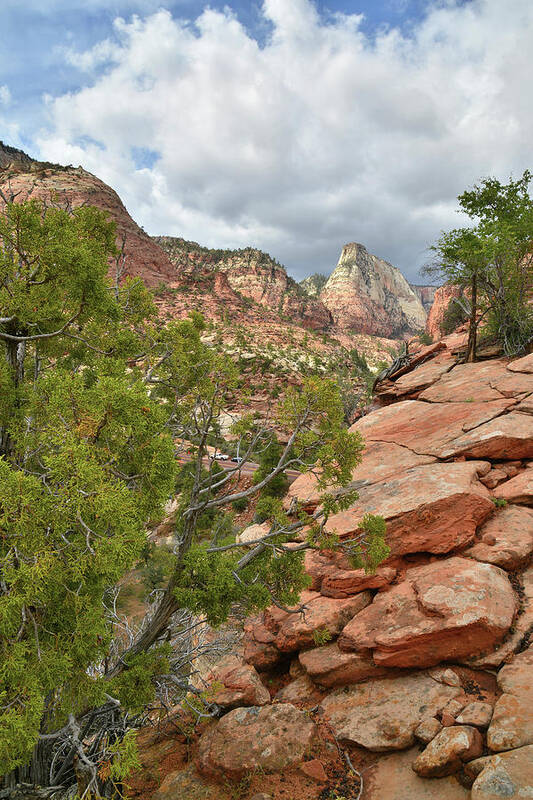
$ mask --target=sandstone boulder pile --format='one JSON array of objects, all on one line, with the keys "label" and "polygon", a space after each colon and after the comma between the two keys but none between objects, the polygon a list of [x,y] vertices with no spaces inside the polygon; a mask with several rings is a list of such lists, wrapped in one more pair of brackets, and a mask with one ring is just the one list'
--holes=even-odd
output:
[{"label": "sandstone boulder pile", "polygon": [[[365,797],[383,800],[449,798],[533,797],[533,643],[533,413],[533,360],[530,356],[510,362],[500,359],[473,365],[456,364],[457,335],[442,341],[409,373],[385,384],[376,409],[353,425],[367,442],[362,464],[354,470],[351,486],[360,496],[349,509],[328,519],[328,528],[349,541],[367,511],[385,517],[390,556],[372,575],[354,567],[344,555],[331,552],[307,552],[305,564],[312,587],[302,595],[303,615],[273,607],[246,623],[244,659],[264,683],[273,675],[287,674],[287,683],[265,709],[245,712],[258,714],[293,703],[302,708],[315,703],[318,716],[341,744],[381,755],[370,772]],[[310,512],[320,503],[314,477],[306,475],[293,482],[284,504],[292,514],[299,504]],[[202,764],[233,774],[236,766],[212,755],[217,733],[206,735]],[[228,714],[211,728],[233,736]]]}]

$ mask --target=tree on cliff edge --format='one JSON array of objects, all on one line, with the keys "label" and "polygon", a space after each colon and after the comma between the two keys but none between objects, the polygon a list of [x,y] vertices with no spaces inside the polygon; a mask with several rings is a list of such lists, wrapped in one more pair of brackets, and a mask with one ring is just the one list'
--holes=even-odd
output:
[{"label": "tree on cliff edge", "polygon": [[477,331],[482,322],[501,344],[505,354],[511,356],[523,351],[533,339],[533,308],[531,304],[533,285],[533,202],[527,191],[533,175],[527,169],[521,178],[504,184],[493,178],[486,178],[458,197],[460,210],[476,222],[474,226],[443,233],[432,249],[435,255],[435,263],[425,269],[428,274],[437,275],[447,283],[458,285],[466,290],[470,304],[469,333],[466,361],[474,361],[476,356]]},{"label": "tree on cliff edge", "polygon": [[[87,776],[83,796],[102,790],[101,765],[128,728],[128,715],[140,712],[151,700],[158,685],[188,693],[192,660],[191,633],[199,616],[215,625],[225,620],[236,602],[247,611],[275,603],[294,604],[307,581],[301,560],[305,547],[340,547],[339,539],[323,529],[329,515],[353,502],[353,495],[332,491],[349,483],[363,446],[358,435],[346,432],[338,389],[328,380],[309,379],[299,391],[290,391],[268,425],[246,416],[233,427],[244,462],[223,473],[207,462],[207,442],[239,384],[235,367],[201,341],[201,315],[160,327],[149,292],[137,281],[108,281],[108,258],[116,257],[114,227],[97,209],[86,207],[72,213],[31,202],[6,205],[0,228],[0,775],[32,761],[31,771],[18,773],[50,785],[73,782],[73,763]],[[116,584],[136,562],[146,544],[146,523],[161,518],[163,505],[174,493],[180,465],[177,456],[186,451],[192,458],[182,479],[171,573],[138,630],[132,631],[116,612]],[[318,463],[318,483],[324,492],[321,510],[312,517],[301,511],[289,520],[276,497],[266,499],[271,531],[262,541],[240,545],[228,536],[222,509],[236,500],[257,494],[288,467],[309,471]],[[270,472],[248,489],[238,489],[242,466],[271,439],[273,429],[284,431],[287,440]],[[343,545],[355,559],[374,566],[385,556],[381,521],[368,519],[353,540]],[[296,549],[284,546],[305,524],[309,535]]]}]

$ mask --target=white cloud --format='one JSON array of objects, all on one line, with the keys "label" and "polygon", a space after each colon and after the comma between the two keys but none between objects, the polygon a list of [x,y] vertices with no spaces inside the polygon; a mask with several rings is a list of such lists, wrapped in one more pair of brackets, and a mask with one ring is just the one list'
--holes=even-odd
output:
[{"label": "white cloud", "polygon": [[7,106],[11,103],[11,93],[7,85],[0,85],[0,105]]},{"label": "white cloud", "polygon": [[[179,235],[216,246],[256,245],[268,250],[301,276],[318,269],[331,270],[343,242],[356,239],[402,268],[413,279],[427,248],[442,228],[457,224],[455,196],[467,186],[488,173],[504,178],[530,167],[533,108],[528,99],[533,67],[533,4],[528,0],[473,0],[469,3],[439,2],[408,36],[393,28],[370,40],[361,30],[359,15],[338,15],[325,23],[310,0],[264,0],[263,16],[273,32],[261,48],[230,11],[205,10],[193,24],[174,19],[168,11],[115,22],[115,37],[82,54],[67,53],[66,59],[83,69],[96,70],[90,86],[48,101],[50,126],[38,139],[42,158],[82,164],[115,187],[138,222],[151,232]],[[152,165],[137,169],[132,148],[145,148],[160,155]]]}]

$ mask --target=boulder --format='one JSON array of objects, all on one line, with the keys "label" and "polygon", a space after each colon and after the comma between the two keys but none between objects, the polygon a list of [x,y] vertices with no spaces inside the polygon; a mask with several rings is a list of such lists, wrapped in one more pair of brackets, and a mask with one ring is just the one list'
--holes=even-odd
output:
[{"label": "boulder", "polygon": [[374,679],[367,682],[334,691],[322,701],[321,708],[336,737],[341,740],[364,747],[376,753],[407,748],[415,743],[415,732],[423,718],[438,714],[449,700],[462,693],[461,687],[451,687],[439,682],[425,672],[421,672],[387,679]]},{"label": "boulder", "polygon": [[318,595],[309,601],[305,603],[305,611],[301,613],[290,613],[284,612],[278,617],[279,625],[274,644],[278,650],[284,652],[294,652],[320,643],[320,637],[335,638],[351,618],[371,603],[372,597],[369,591],[344,599],[335,599]]},{"label": "boulder", "polygon": [[489,703],[478,701],[473,701],[475,702],[468,703],[456,719],[457,722],[462,725],[472,725],[479,728],[487,728],[492,718],[493,706]]},{"label": "boulder", "polygon": [[413,771],[412,764],[419,751],[415,748],[403,752],[391,754],[381,758],[364,774],[365,785],[364,800],[469,800],[470,792],[462,786],[452,777],[428,780],[420,777]]},{"label": "boulder", "polygon": [[[350,431],[359,431],[367,443],[372,441],[389,442],[406,447],[416,453],[436,456],[440,458],[445,458],[454,453],[450,451],[450,443],[468,431],[499,416],[514,404],[515,400],[503,399],[484,403],[466,402],[429,403],[418,400],[407,400],[384,407],[360,419],[350,427]],[[513,456],[502,456],[502,458],[513,458]]]},{"label": "boulder", "polygon": [[376,666],[371,656],[365,653],[349,652],[341,651],[336,642],[329,645],[308,650],[300,653],[299,660],[306,672],[318,685],[329,688],[359,683],[368,679],[381,676],[389,672],[385,668]]},{"label": "boulder", "polygon": [[392,382],[391,386],[384,390],[379,392],[380,398],[389,399],[393,399],[416,393],[435,383],[446,373],[450,370],[454,363],[450,354],[446,353],[428,361],[413,369]]},{"label": "boulder", "polygon": [[379,567],[372,573],[368,573],[363,569],[347,570],[333,569],[324,575],[321,585],[320,591],[323,596],[335,598],[343,598],[355,595],[367,589],[378,589],[391,583],[397,574],[397,570],[391,567],[383,566],[385,567]]},{"label": "boulder", "polygon": [[[362,486],[380,481],[411,467],[434,462],[435,457],[424,455],[419,455],[404,447],[389,443],[378,442],[367,442],[362,457],[361,463],[353,470],[349,489],[358,489]],[[317,488],[317,477],[311,473],[305,473],[297,478],[290,486],[284,501],[285,508],[289,509],[295,498],[301,503],[306,510],[314,510],[320,501],[320,493]]]},{"label": "boulder", "polygon": [[315,705],[321,697],[321,693],[308,675],[304,674],[296,678],[278,691],[274,698],[276,702],[290,703],[299,705]]},{"label": "boulder", "polygon": [[450,775],[458,771],[463,763],[475,759],[481,755],[483,748],[482,736],[476,728],[463,725],[451,727],[445,728],[432,739],[424,750],[415,760],[413,764],[413,770],[422,777],[434,778]]},{"label": "boulder", "polygon": [[478,540],[462,553],[479,561],[490,563],[508,570],[515,570],[528,561],[533,552],[533,510],[510,505],[493,514],[481,527],[478,532]]},{"label": "boulder", "polygon": [[252,524],[245,528],[241,533],[236,536],[236,543],[246,543],[262,539],[265,536],[269,533],[271,527],[270,524],[266,522],[261,524]]},{"label": "boulder", "polygon": [[497,488],[494,492],[495,497],[507,500],[508,502],[515,503],[533,505],[533,468],[529,468],[521,472],[515,477],[509,480]]},{"label": "boulder", "polygon": [[476,529],[494,510],[488,490],[477,480],[478,471],[483,470],[485,465],[477,462],[459,462],[455,463],[438,463],[410,468],[392,478],[362,488],[359,493],[359,499],[353,507],[331,516],[326,525],[327,531],[335,531],[342,537],[349,537],[358,531],[359,524],[367,512],[383,516],[387,523],[386,541],[391,549],[391,556],[417,552],[444,553],[470,543],[474,537]]},{"label": "boulder", "polygon": [[456,557],[407,570],[404,582],[377,595],[372,604],[349,622],[338,639],[341,650],[371,650],[376,664],[385,666],[408,667],[422,667],[435,665],[444,660],[460,660],[494,647],[511,627],[517,607],[517,599],[505,572],[497,567]]},{"label": "boulder", "polygon": [[303,763],[300,768],[305,776],[318,783],[325,783],[329,780],[321,761],[317,759],[313,759]]},{"label": "boulder", "polygon": [[283,656],[274,645],[275,635],[263,623],[261,615],[248,619],[244,627],[244,661],[253,666],[259,671],[266,671],[274,667],[282,660]]},{"label": "boulder", "polygon": [[498,752],[533,744],[533,685],[532,681],[533,667],[533,644],[529,649],[515,656],[512,662],[501,669],[498,675],[498,684],[503,693],[496,702],[491,722],[487,734],[487,743],[490,750]]},{"label": "boulder", "polygon": [[230,655],[220,661],[208,677],[208,681],[213,683],[215,689],[211,699],[215,703],[224,708],[235,708],[241,706],[261,706],[270,703],[270,693],[261,681],[254,667],[241,661],[238,657]]},{"label": "boulder", "polygon": [[207,728],[200,740],[198,756],[198,766],[201,772],[209,776],[221,778],[239,779],[246,773],[261,770],[267,773],[276,772],[302,759],[306,750],[312,743],[316,730],[315,726],[308,715],[289,704],[276,704],[270,706],[235,709]]},{"label": "boulder", "polygon": [[518,412],[524,413],[528,414],[533,415],[533,394],[530,395],[524,398],[519,404],[515,406],[514,410]]},{"label": "boulder", "polygon": [[499,646],[470,661],[471,666],[483,669],[492,669],[497,668],[503,663],[509,661],[512,656],[521,646],[525,638],[533,628],[533,566],[531,566],[520,575],[516,577],[518,594],[521,601],[521,607],[510,632]]},{"label": "boulder", "polygon": [[190,765],[184,769],[171,772],[166,774],[160,786],[153,796],[153,800],[177,800],[177,798],[187,798],[187,800],[214,800],[216,796],[216,791],[213,786],[205,783],[196,771],[193,765]]},{"label": "boulder", "polygon": [[471,800],[500,800],[504,798],[522,800],[533,797],[533,747],[532,745],[478,759],[469,765],[468,770],[478,774],[472,787]]},{"label": "boulder", "polygon": [[487,488],[492,489],[496,487],[500,482],[507,480],[508,476],[506,472],[500,469],[491,469],[486,475],[480,478],[480,480]]},{"label": "boulder", "polygon": [[421,722],[415,731],[415,738],[424,743],[424,744],[428,744],[443,728],[442,722],[435,717],[425,717]]},{"label": "boulder", "polygon": [[513,361],[507,365],[507,369],[513,372],[520,372],[529,374],[533,374],[533,353],[532,353],[519,359]]},{"label": "boulder", "polygon": [[445,446],[441,452],[442,457],[447,457],[463,455],[470,458],[476,458],[496,460],[501,459],[511,460],[533,458],[533,416],[513,411],[491,420],[450,441],[447,447]]}]

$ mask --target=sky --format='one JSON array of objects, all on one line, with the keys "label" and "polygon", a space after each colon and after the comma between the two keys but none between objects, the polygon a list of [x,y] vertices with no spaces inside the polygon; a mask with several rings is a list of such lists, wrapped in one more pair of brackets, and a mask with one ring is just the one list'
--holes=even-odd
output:
[{"label": "sky", "polygon": [[314,272],[331,273],[343,244],[355,240],[401,269],[411,282],[425,282],[419,271],[429,259],[429,248],[442,231],[465,223],[457,213],[457,195],[488,174],[505,181],[532,167],[533,111],[533,2],[527,0],[317,0],[132,0],[0,0],[0,139],[44,160],[83,166],[116,189],[134,219],[152,235],[176,235],[213,247],[259,247],[279,259],[298,280]]}]

